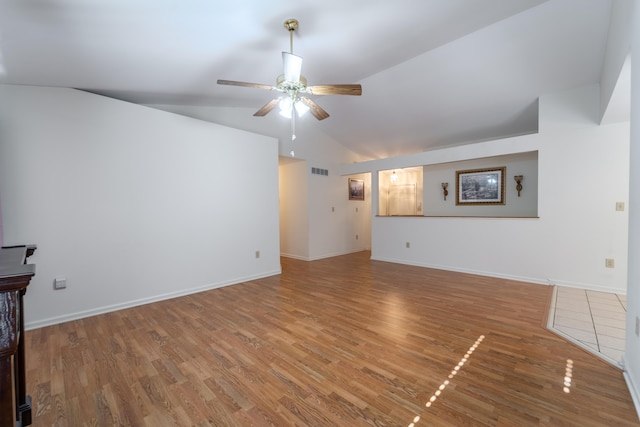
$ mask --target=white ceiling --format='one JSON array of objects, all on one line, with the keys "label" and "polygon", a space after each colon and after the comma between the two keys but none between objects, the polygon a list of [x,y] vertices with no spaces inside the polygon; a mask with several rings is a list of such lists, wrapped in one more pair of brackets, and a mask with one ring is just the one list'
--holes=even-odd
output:
[{"label": "white ceiling", "polygon": [[44,1],[0,0],[0,83],[73,87],[136,103],[186,111],[185,105],[204,107],[245,107],[239,127],[260,128],[264,134],[277,134],[288,125],[282,120],[252,117],[251,113],[276,95],[272,91],[215,85],[217,79],[273,84],[282,67],[280,52],[289,50],[289,36],[282,23],[288,18],[297,18],[301,25],[294,35],[294,52],[304,58],[303,73],[311,85],[329,83],[361,83],[363,96],[321,96],[313,99],[332,115],[318,124],[310,115],[297,122],[299,135],[304,133],[304,126],[314,126],[365,157],[374,158],[413,153],[443,146],[534,132],[537,128],[537,96],[599,82],[603,63],[612,0],[323,0],[241,0],[234,2],[191,0],[52,0]]}]

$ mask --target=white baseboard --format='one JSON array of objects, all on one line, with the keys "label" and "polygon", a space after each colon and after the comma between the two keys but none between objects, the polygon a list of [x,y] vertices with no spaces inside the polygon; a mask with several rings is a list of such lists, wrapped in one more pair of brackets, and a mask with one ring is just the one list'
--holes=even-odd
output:
[{"label": "white baseboard", "polygon": [[158,295],[140,299],[96,308],[44,319],[32,322],[25,322],[25,330],[30,330],[80,319],[129,308],[197,293],[223,287],[271,276],[281,274],[281,267],[276,270],[258,275],[234,279],[233,281],[213,283],[202,286]]},{"label": "white baseboard", "polygon": [[590,283],[567,282],[550,278],[543,278],[522,276],[512,275],[495,272],[491,272],[469,269],[440,265],[416,262],[410,262],[406,260],[371,256],[371,260],[375,260],[415,266],[471,274],[505,279],[530,283],[549,285],[555,285],[582,289],[596,291],[620,294],[621,295],[626,295],[626,289],[613,289]]},{"label": "white baseboard", "polygon": [[312,257],[306,257],[290,254],[285,253],[281,253],[282,258],[283,257],[306,261],[311,261],[329,258],[365,251],[370,249],[364,248],[353,249],[353,250],[330,253],[319,255]]},{"label": "white baseboard", "polygon": [[600,285],[589,283],[568,282],[560,280],[548,279],[551,283],[560,286],[587,290],[619,294],[620,295],[626,295],[627,292],[626,289],[621,289],[605,287]]},{"label": "white baseboard", "polygon": [[628,365],[624,359],[625,356],[623,355],[623,364],[624,368],[623,375],[634,404],[639,421],[640,419],[640,384],[636,384],[633,379],[639,376],[630,374],[628,370]]},{"label": "white baseboard", "polygon": [[372,256],[371,259],[374,260],[389,262],[415,266],[462,273],[499,278],[517,281],[540,284],[549,285],[551,284],[548,279],[535,278],[522,276],[510,275],[506,274],[469,269],[447,266],[416,262],[409,262],[405,260]]},{"label": "white baseboard", "polygon": [[305,261],[309,261],[310,259],[307,257],[291,254],[283,253],[281,252],[280,256],[283,257],[288,258]]}]

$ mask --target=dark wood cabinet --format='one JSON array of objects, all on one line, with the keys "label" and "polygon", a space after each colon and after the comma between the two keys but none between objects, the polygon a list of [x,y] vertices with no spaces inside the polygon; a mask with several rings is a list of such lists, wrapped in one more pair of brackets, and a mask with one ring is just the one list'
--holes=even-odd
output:
[{"label": "dark wood cabinet", "polygon": [[4,247],[0,248],[0,427],[7,427],[26,426],[31,424],[31,399],[26,393],[23,297],[31,280],[35,273],[35,265],[26,263],[27,258],[37,249],[34,245]]}]

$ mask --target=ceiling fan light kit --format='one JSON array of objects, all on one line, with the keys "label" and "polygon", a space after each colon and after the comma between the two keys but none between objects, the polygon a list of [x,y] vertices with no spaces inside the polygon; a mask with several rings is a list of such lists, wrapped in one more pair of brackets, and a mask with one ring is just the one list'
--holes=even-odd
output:
[{"label": "ceiling fan light kit", "polygon": [[282,52],[283,66],[283,74],[277,77],[275,86],[228,80],[218,80],[217,83],[221,85],[227,85],[249,87],[261,89],[274,90],[283,94],[279,97],[270,101],[257,111],[254,116],[261,117],[266,115],[277,106],[280,108],[280,114],[291,119],[292,139],[295,139],[295,116],[302,117],[308,110],[318,120],[326,119],[330,115],[309,97],[303,95],[349,95],[360,96],[362,92],[361,84],[332,84],[312,86],[307,86],[307,80],[301,73],[303,58],[293,53],[293,32],[297,29],[299,24],[296,19],[289,19],[284,22],[284,27],[289,31],[290,39],[290,52]]}]

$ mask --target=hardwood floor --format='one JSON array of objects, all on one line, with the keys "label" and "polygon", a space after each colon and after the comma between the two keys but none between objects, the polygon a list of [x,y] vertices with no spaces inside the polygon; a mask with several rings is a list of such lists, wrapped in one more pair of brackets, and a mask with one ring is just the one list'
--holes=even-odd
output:
[{"label": "hardwood floor", "polygon": [[311,262],[282,258],[282,275],[26,332],[28,393],[33,397],[34,426],[176,426],[400,426],[525,425],[640,426],[621,371],[544,328],[551,287],[368,260],[369,251]]}]

